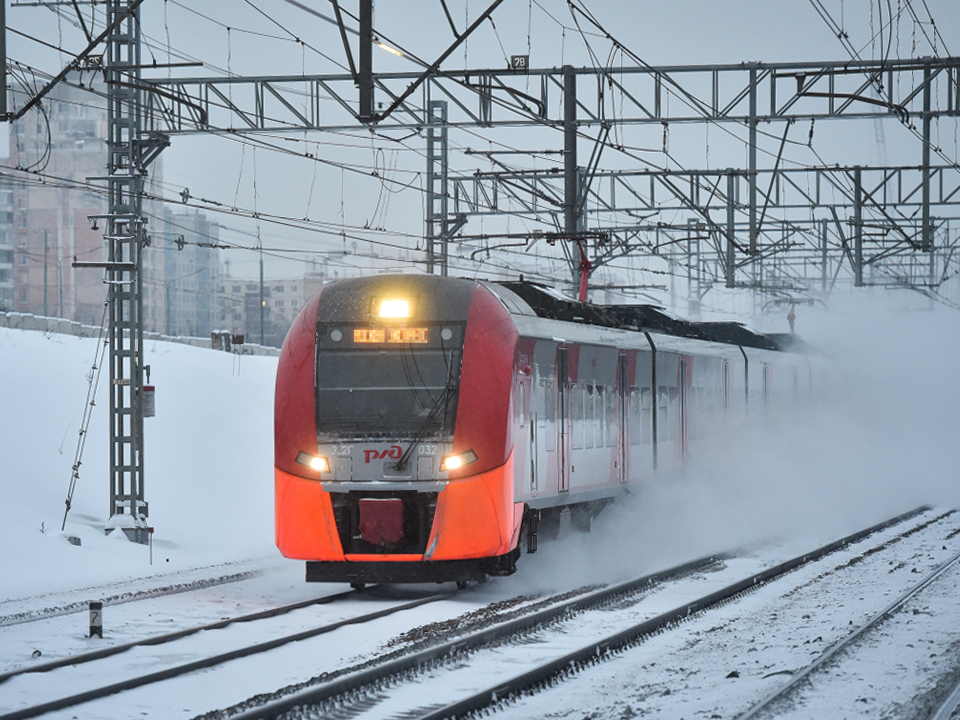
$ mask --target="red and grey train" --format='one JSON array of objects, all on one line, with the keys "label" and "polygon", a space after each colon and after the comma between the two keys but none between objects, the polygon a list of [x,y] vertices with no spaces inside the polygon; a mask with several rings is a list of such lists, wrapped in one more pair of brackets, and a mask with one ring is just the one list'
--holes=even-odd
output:
[{"label": "red and grey train", "polygon": [[801,354],[782,351],[782,338],[751,333],[737,324],[685,323],[649,306],[597,306],[574,301],[544,287],[526,282],[498,283],[424,275],[396,275],[332,281],[302,309],[284,341],[278,368],[275,407],[275,542],[284,556],[306,561],[306,580],[352,583],[469,581],[513,573],[522,551],[535,552],[538,536],[555,531],[564,512],[579,526],[587,525],[602,507],[682,459],[699,436],[731,409],[757,406],[805,392],[810,373]]}]

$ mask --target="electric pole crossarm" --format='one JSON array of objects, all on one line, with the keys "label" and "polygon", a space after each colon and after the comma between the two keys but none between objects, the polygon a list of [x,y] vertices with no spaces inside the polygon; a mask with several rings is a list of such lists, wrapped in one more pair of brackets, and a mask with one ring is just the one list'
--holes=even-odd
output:
[{"label": "electric pole crossarm", "polygon": [[459,107],[466,117],[469,118],[469,122],[479,126],[483,124],[481,117],[479,112],[475,113],[442,83],[435,83],[431,81],[428,84],[428,95],[432,98],[434,92],[440,92],[448,100]]},{"label": "electric pole crossarm", "polygon": [[267,91],[293,115],[305,128],[314,129],[315,126],[309,121],[307,117],[296,108],[270,83],[266,83],[260,87],[261,99],[263,91]]},{"label": "electric pole crossarm", "polygon": [[655,105],[654,110],[650,110],[644,103],[631,93],[624,83],[619,80],[611,73],[608,77],[613,89],[621,93],[622,96],[629,101],[631,107],[640,112],[640,117],[650,121],[659,121],[659,108]]},{"label": "electric pole crossarm", "polygon": [[[617,203],[601,203],[602,196],[591,193],[599,208],[615,213],[645,213],[658,210],[664,212],[689,209],[690,203],[717,211],[727,208],[726,196],[713,191],[718,179],[727,176],[728,170],[599,170],[594,174],[595,182],[613,182],[618,189]],[[854,202],[850,177],[852,167],[835,167],[758,169],[759,183],[774,190],[766,194],[760,192],[760,197],[767,201],[768,213],[830,206],[851,208]],[[562,195],[563,178],[560,169],[530,170],[512,170],[504,166],[503,170],[480,172],[451,178],[462,197],[476,197],[480,201],[467,209],[473,215],[497,209],[481,201],[490,196],[494,186],[504,193],[514,188],[555,204]],[[917,166],[862,166],[861,170],[866,194],[872,205],[894,207],[905,213],[911,213],[921,206],[922,172]],[[931,166],[931,205],[944,209],[960,206],[960,175],[954,167]],[[698,194],[705,189],[711,196],[704,202],[698,202]],[[691,189],[679,200],[680,184]],[[630,202],[626,202],[618,195],[624,190]],[[657,189],[669,191],[666,196]]]},{"label": "electric pole crossarm", "polygon": [[115,272],[135,272],[139,269],[136,264],[131,262],[117,262],[81,261],[74,259],[72,263],[72,267],[77,268],[95,268],[106,269]]},{"label": "electric pole crossarm", "polygon": [[[536,172],[512,171],[503,162],[493,157],[489,157],[490,162],[502,168],[502,171],[488,174],[478,173],[464,180],[473,180],[490,179],[501,184],[507,193],[512,196],[518,201],[536,208],[533,198],[541,200],[556,210],[561,210],[563,206],[563,189],[551,187],[543,179],[553,179],[562,183],[563,177],[560,170],[550,171],[543,171],[543,176]],[[515,190],[531,196],[531,202],[517,194]]]},{"label": "electric pole crossarm", "polygon": [[[574,75],[590,75],[598,82],[584,83],[577,98],[578,124],[583,127],[608,123],[627,125],[726,122],[745,124],[752,118],[746,105],[755,86],[758,120],[864,119],[921,116],[926,72],[931,79],[947,73],[950,82],[932,83],[931,118],[960,116],[960,98],[955,86],[960,74],[960,58],[928,58],[866,63],[863,70],[852,70],[848,62],[656,67],[627,66],[610,73],[592,68],[573,68]],[[147,93],[146,127],[175,134],[216,130],[357,130],[354,75],[340,73],[315,75],[151,79],[143,82],[177,97],[190,113],[170,107],[170,98]],[[443,95],[451,104],[450,127],[561,126],[564,118],[548,100],[549,88],[563,88],[562,69],[457,71],[434,69],[426,72],[380,73],[373,76],[374,87],[392,101],[390,109],[374,117],[380,128],[417,129],[426,123],[426,109],[408,101],[416,88],[427,82],[427,99]],[[898,80],[879,101],[870,94],[880,73],[895,73]],[[262,92],[238,93],[245,85],[261,85],[270,91],[272,102],[267,103]],[[540,98],[533,98],[525,89],[530,79],[541,81]],[[619,106],[615,118],[605,109],[615,95]],[[668,96],[674,99],[671,113],[666,112]],[[756,85],[751,86],[750,71],[755,73]],[[407,112],[398,116],[394,110],[404,107]],[[703,98],[697,93],[708,87]]]},{"label": "electric pole crossarm", "polygon": [[255,100],[255,109],[251,111],[242,110],[239,106],[235,105],[230,97],[226,94],[216,85],[208,85],[208,91],[219,99],[222,107],[226,108],[233,116],[243,121],[249,129],[258,130],[264,129],[265,118],[263,112],[263,100],[261,91],[262,83],[254,83],[249,87],[253,88]]},{"label": "electric pole crossarm", "polygon": [[[161,125],[165,128],[183,127],[189,125],[199,127],[205,127],[209,125],[207,112],[204,107],[188,96],[185,88],[179,85],[171,85],[164,89],[158,87],[152,83],[146,83],[137,89],[146,90],[147,119],[163,118],[164,122],[155,124]],[[184,116],[184,107],[190,112],[189,116]],[[169,100],[173,104],[166,104],[164,100]]]},{"label": "electric pole crossarm", "polygon": [[387,85],[380,80],[378,75],[374,80],[374,85],[394,101],[393,106],[393,110],[399,109],[403,111],[414,125],[411,127],[418,127],[423,124],[422,120],[423,112],[415,106],[412,106],[406,102],[406,96],[399,96]]}]

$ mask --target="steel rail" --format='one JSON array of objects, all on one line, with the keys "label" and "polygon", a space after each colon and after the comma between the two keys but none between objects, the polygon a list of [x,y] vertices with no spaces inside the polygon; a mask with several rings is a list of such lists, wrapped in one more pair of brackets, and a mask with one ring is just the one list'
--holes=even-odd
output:
[{"label": "steel rail", "polygon": [[645,637],[663,630],[691,616],[732,600],[738,596],[767,584],[799,568],[866,538],[870,535],[916,516],[930,508],[925,506],[900,515],[772,567],[705,596],[583,647],[551,662],[545,663],[495,686],[487,688],[465,699],[417,716],[415,720],[438,720],[457,717],[480,710],[487,706],[575,669],[582,664],[598,661],[614,652],[631,646]]},{"label": "steel rail", "polygon": [[929,720],[950,720],[960,706],[960,683],[958,683],[951,693],[934,713],[930,716]]},{"label": "steel rail", "polygon": [[[960,561],[960,552],[940,565],[915,586],[902,594],[885,608],[857,628],[846,637],[828,649],[813,662],[797,674],[788,682],[765,697],[744,713],[738,716],[735,720],[750,720],[759,716],[785,698],[803,683],[809,680],[812,674],[827,664],[865,634],[883,621],[889,618],[909,600],[931,584],[941,575]],[[960,703],[960,687],[956,698]]]},{"label": "steel rail", "polygon": [[[547,610],[487,629],[478,633],[289,696],[273,702],[230,716],[231,720],[264,720],[274,718],[295,707],[320,703],[383,681],[390,677],[432,664],[448,655],[475,649],[494,641],[529,630],[574,609],[582,609],[640,589],[656,582],[692,572],[723,559],[727,555],[714,555],[642,578],[606,588]],[[865,529],[769,569],[721,590],[572,653],[456,703],[429,712],[417,720],[437,720],[480,709],[505,696],[545,680],[566,670],[580,662],[588,661],[633,642],[639,637],[659,630],[694,613],[716,605],[877,532],[914,517],[930,508],[923,506]]]},{"label": "steel rail", "polygon": [[325,604],[354,595],[357,591],[352,590],[345,592],[297,602],[262,611],[168,633],[101,649],[40,664],[0,673],[0,684],[15,676],[31,673],[41,673],[67,666],[74,666],[101,659],[126,651],[135,647],[157,645],[176,640],[206,630],[221,629],[235,623],[240,623],[279,616],[295,610],[317,604]]},{"label": "steel rail", "polygon": [[[258,577],[264,572],[260,569],[246,570],[227,575],[179,583],[175,582],[178,576],[209,569],[207,568],[195,568],[161,578],[175,583],[141,591],[131,591],[100,597],[105,607],[191,592]],[[0,627],[4,627],[44,620],[87,611],[88,601],[72,601],[62,607],[33,611],[29,610],[0,616]],[[107,586],[96,586],[71,592],[74,594],[84,593],[96,597],[98,592]],[[4,601],[4,605],[13,602],[20,603],[47,596],[37,596]],[[129,585],[134,581],[124,580],[118,584],[110,585],[111,590]]]},{"label": "steel rail", "polygon": [[[533,629],[567,614],[607,603],[667,580],[701,570],[720,562],[729,555],[711,555],[670,569],[590,592],[539,611],[427,649],[359,671],[230,716],[234,720],[273,718],[294,707],[319,703],[369,686],[403,673],[427,666],[448,656],[473,650],[495,641]],[[359,623],[449,596],[449,592],[410,603],[250,647],[241,649],[87,692],[2,715],[0,720],[19,720],[88,701],[270,649],[347,625]],[[882,530],[909,519],[929,509],[921,507],[831,543],[817,550],[795,558],[638,626],[651,628],[660,619],[662,627],[750,590],[777,577]],[[642,630],[631,639],[632,628],[550,664],[548,671],[541,668],[457,704],[455,713],[438,711],[424,717],[446,717],[482,707],[503,696],[564,671],[577,662],[591,659],[624,645],[653,630]]]},{"label": "steel rail", "polygon": [[655,584],[713,566],[722,561],[728,555],[711,555],[636,579],[599,589],[532,613],[382,664],[287,696],[266,704],[229,716],[231,720],[261,720],[275,717],[297,706],[315,704],[368,687],[404,673],[424,667],[453,655],[475,649],[506,637],[527,631],[570,613],[613,601],[623,596],[635,593]]},{"label": "steel rail", "polygon": [[349,625],[366,623],[405,610],[410,609],[451,596],[455,592],[449,591],[419,599],[374,612],[342,620],[326,625],[205,658],[80,693],[0,715],[0,720],[19,720],[70,707],[149,684],[173,678],[178,676],[277,648],[281,646],[327,633]]}]

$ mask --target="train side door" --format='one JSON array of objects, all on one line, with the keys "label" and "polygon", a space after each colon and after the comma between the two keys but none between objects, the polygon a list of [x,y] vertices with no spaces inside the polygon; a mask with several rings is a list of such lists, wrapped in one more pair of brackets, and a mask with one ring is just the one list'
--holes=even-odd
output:
[{"label": "train side door", "polygon": [[567,348],[559,347],[557,357],[557,400],[558,456],[559,492],[565,492],[569,490],[570,477],[569,456],[569,382]]},{"label": "train side door", "polygon": [[627,375],[628,375],[627,358],[626,354],[620,354],[618,358],[618,376],[617,380],[618,404],[618,479],[620,483],[626,483],[628,478],[629,442],[629,415],[628,410],[629,396],[628,391],[629,385]]},{"label": "train side door", "polygon": [[689,390],[688,386],[692,372],[692,358],[681,354],[679,358],[678,375],[678,395],[679,429],[679,449],[681,461],[686,461],[688,454],[688,400]]},{"label": "train side door", "polygon": [[538,489],[539,463],[540,465],[539,451],[540,441],[538,429],[541,424],[541,402],[542,391],[540,384],[539,372],[535,362],[533,372],[529,403],[530,412],[529,417],[529,471],[530,475],[528,489],[535,493]]},{"label": "train side door", "polygon": [[730,385],[730,364],[728,359],[723,359],[721,366],[721,384],[722,406],[723,411],[725,412],[729,411]]}]

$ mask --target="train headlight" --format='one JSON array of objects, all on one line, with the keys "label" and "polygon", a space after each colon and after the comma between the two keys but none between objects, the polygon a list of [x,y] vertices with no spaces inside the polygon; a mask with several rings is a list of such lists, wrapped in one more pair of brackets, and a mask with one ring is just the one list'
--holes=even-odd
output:
[{"label": "train headlight", "polygon": [[439,470],[445,472],[456,470],[469,464],[477,461],[478,457],[472,449],[459,454],[443,456],[441,459]]},{"label": "train headlight", "polygon": [[297,462],[316,471],[323,473],[330,473],[330,463],[327,457],[311,455],[301,451],[296,458]]},{"label": "train headlight", "polygon": [[409,318],[411,315],[411,301],[407,298],[387,298],[380,300],[378,314],[380,318],[391,319],[398,319]]}]

